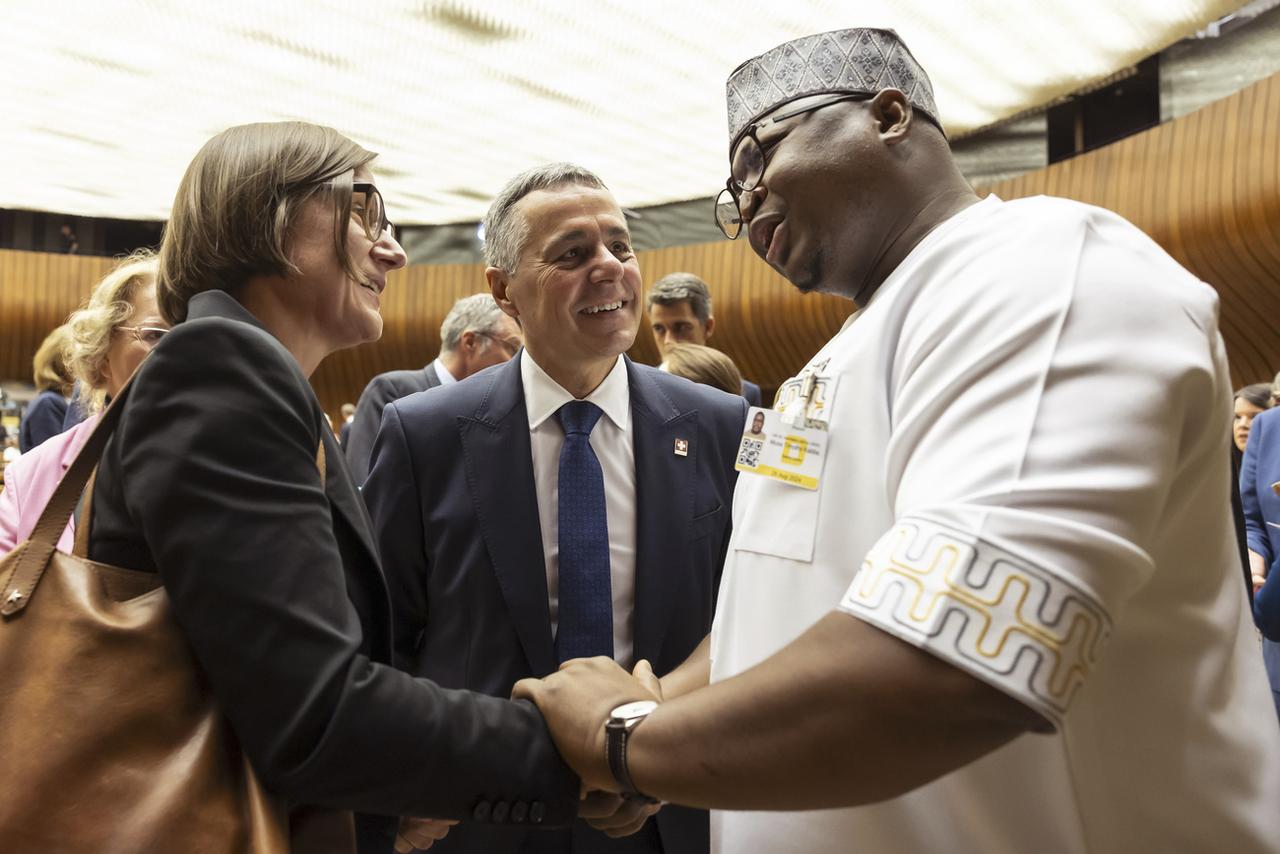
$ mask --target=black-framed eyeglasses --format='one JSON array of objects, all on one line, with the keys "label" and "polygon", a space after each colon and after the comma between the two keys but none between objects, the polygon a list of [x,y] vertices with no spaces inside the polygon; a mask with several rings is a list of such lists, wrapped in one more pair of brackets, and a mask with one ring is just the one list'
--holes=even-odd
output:
[{"label": "black-framed eyeglasses", "polygon": [[497,344],[502,348],[509,358],[513,358],[518,352],[523,343],[518,341],[514,342],[510,339],[498,337],[489,333],[479,331],[475,331],[475,334]]},{"label": "black-framed eyeglasses", "polygon": [[352,183],[352,212],[359,216],[366,235],[373,241],[379,240],[382,234],[393,227],[386,214],[385,203],[381,194],[376,185],[370,182],[357,182]]},{"label": "black-framed eyeglasses", "polygon": [[730,156],[731,174],[724,189],[717,195],[714,205],[714,213],[717,226],[728,239],[733,240],[740,235],[744,221],[740,206],[741,195],[757,188],[762,180],[766,164],[763,148],[757,134],[762,129],[781,122],[822,108],[837,103],[856,100],[869,100],[873,95],[862,93],[847,93],[775,115],[749,126],[740,138]]},{"label": "black-framed eyeglasses", "polygon": [[116,326],[117,331],[127,332],[137,341],[148,349],[154,348],[169,330],[169,328],[152,325],[143,325],[139,326]]},{"label": "black-framed eyeglasses", "polygon": [[[395,228],[386,215],[385,203],[381,194],[376,185],[371,182],[355,181],[351,185],[351,212],[359,217],[363,229],[367,237],[372,241],[377,242],[385,231],[390,230],[394,240],[395,236]],[[319,186],[334,187],[337,181],[324,181]]]}]

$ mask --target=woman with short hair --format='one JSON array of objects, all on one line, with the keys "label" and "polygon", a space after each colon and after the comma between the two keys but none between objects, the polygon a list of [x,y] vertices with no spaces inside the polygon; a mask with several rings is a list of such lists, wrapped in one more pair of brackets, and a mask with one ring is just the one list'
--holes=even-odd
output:
[{"label": "woman with short hair", "polygon": [[742,380],[740,371],[730,357],[720,351],[708,346],[688,343],[677,343],[668,347],[660,368],[676,376],[680,376],[695,382],[708,385],[736,395],[742,395]]},{"label": "woman with short hair", "polygon": [[[106,399],[115,395],[169,328],[159,314],[155,296],[157,263],[153,252],[142,250],[124,259],[95,286],[84,307],[73,313],[63,327],[62,343],[67,371],[81,385],[81,404],[89,414],[87,419],[47,440],[5,468],[5,488],[0,494],[0,557],[9,552],[18,543],[28,538],[52,493],[96,425]],[[75,519],[70,520],[58,543],[59,549],[70,553],[74,539]]]},{"label": "woman with short hair", "polygon": [[383,324],[380,309],[388,275],[407,261],[391,230],[370,165],[376,155],[331,129],[301,122],[235,126],[215,136],[198,153],[182,179],[161,246],[157,303],[172,327],[136,375],[99,465],[92,504],[88,557],[110,565],[158,572],[175,617],[235,735],[262,783],[290,807],[362,812],[353,827],[362,852],[391,852],[396,839],[395,815],[469,818],[484,803],[522,804],[546,826],[568,825],[579,807],[578,779],[560,759],[534,706],[440,687],[391,667],[392,611],[366,512],[308,378],[327,354],[380,338]]}]

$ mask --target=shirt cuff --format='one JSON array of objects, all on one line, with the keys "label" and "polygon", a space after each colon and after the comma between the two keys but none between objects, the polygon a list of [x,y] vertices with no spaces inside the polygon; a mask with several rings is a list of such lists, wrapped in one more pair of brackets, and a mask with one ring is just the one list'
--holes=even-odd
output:
[{"label": "shirt cuff", "polygon": [[925,518],[908,516],[893,527],[871,549],[838,608],[944,660],[1039,712],[1057,730],[1074,696],[1098,660],[1111,632],[1111,617],[1097,597],[1073,581],[959,529]]}]

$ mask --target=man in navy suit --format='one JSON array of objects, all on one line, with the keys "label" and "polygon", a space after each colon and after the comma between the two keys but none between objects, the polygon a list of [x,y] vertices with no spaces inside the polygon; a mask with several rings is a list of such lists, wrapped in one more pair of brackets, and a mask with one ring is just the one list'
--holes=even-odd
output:
[{"label": "man in navy suit", "polygon": [[[521,324],[526,347],[516,358],[455,385],[402,399],[386,406],[364,494],[373,518],[395,611],[396,646],[401,666],[446,686],[508,696],[516,680],[550,673],[569,658],[606,654],[629,668],[644,660],[661,676],[681,663],[707,635],[729,537],[734,455],[747,413],[744,399],[633,363],[623,355],[638,334],[643,283],[622,211],[598,177],[578,167],[558,163],[519,175],[498,195],[486,219],[486,274],[496,305]],[[526,805],[498,803],[436,845],[442,851],[654,852],[704,854],[709,849],[706,812],[667,806],[648,822],[613,829],[639,831],[616,840],[583,823],[561,833],[527,831]]]},{"label": "man in navy suit", "polygon": [[[665,356],[666,350],[671,344],[684,343],[706,345],[714,332],[715,322],[709,288],[704,281],[692,273],[678,272],[665,276],[654,283],[647,300],[651,329],[660,352]],[[751,406],[762,406],[761,387],[745,378],[741,380],[742,394]]]},{"label": "man in navy suit", "polygon": [[522,345],[518,325],[495,306],[488,293],[468,296],[458,300],[446,316],[441,326],[441,351],[437,358],[423,369],[391,371],[377,375],[368,384],[360,396],[355,415],[342,443],[347,456],[349,468],[358,486],[368,477],[372,450],[385,405],[410,394],[459,381],[487,367],[508,361]]}]

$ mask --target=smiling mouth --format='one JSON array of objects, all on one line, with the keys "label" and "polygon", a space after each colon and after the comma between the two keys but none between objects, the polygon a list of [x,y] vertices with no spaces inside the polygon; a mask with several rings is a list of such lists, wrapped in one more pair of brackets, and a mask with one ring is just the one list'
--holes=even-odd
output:
[{"label": "smiling mouth", "polygon": [[380,295],[385,288],[385,282],[370,279],[360,283],[360,286],[370,290],[376,294]]},{"label": "smiling mouth", "polygon": [[773,264],[776,260],[772,256],[777,253],[773,252],[775,240],[779,234],[779,229],[783,224],[785,218],[778,216],[761,219],[759,218],[752,224],[751,233],[752,242],[761,257]]},{"label": "smiling mouth", "polygon": [[595,315],[603,313],[607,313],[619,310],[624,306],[626,301],[620,300],[582,309],[580,313],[587,315]]}]

